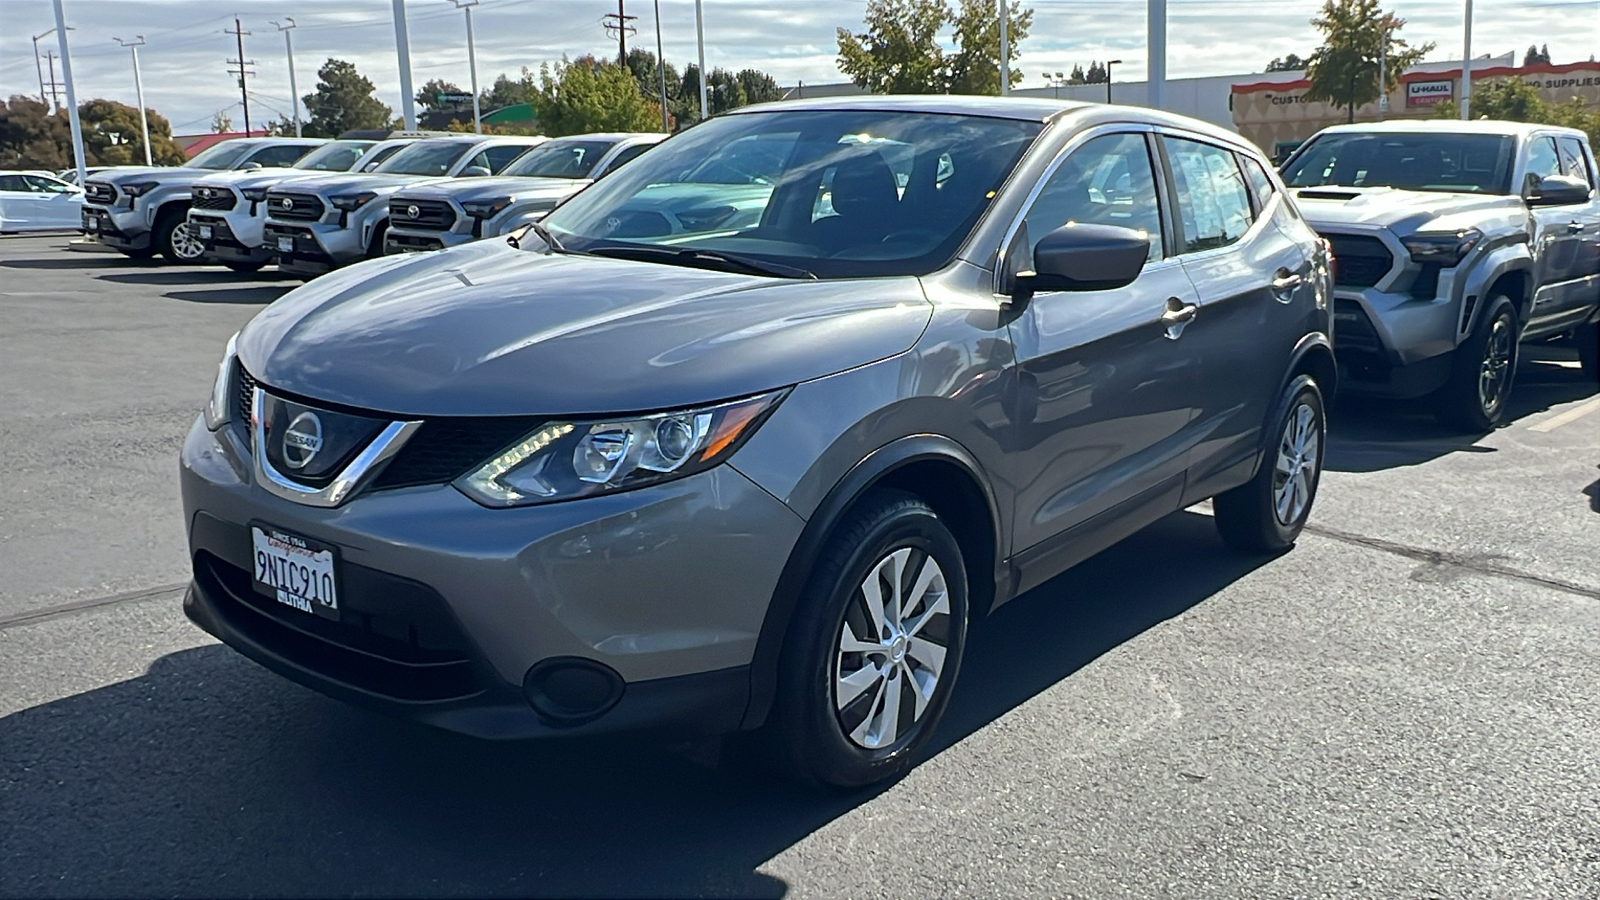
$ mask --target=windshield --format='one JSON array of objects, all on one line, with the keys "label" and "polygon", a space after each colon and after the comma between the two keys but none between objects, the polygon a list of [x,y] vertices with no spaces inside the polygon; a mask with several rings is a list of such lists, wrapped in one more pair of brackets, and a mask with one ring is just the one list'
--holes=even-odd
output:
[{"label": "windshield", "polygon": [[1300,149],[1281,171],[1286,183],[1291,188],[1328,186],[1361,187],[1387,186],[1406,190],[1498,194],[1509,193],[1514,141],[1510,136],[1483,134],[1415,133],[1334,133],[1317,137]]},{"label": "windshield", "polygon": [[500,174],[512,176],[579,179],[586,178],[600,160],[616,143],[608,141],[583,141],[553,140],[545,143],[520,156]]},{"label": "windshield", "polygon": [[412,175],[435,176],[446,176],[453,164],[475,145],[460,141],[432,141],[424,140],[406,146],[377,167],[374,172]]},{"label": "windshield", "polygon": [[365,141],[334,141],[317,148],[296,162],[292,167],[297,169],[333,172],[344,172],[350,170],[373,143]]},{"label": "windshield", "polygon": [[1042,128],[1042,123],[958,115],[873,111],[779,111],[731,115],[706,121],[660,145],[574,197],[543,221],[566,250],[597,253],[645,248],[727,254],[811,272],[820,277],[923,274],[945,265],[970,232],[1015,164]]},{"label": "windshield", "polygon": [[232,141],[224,141],[205,150],[185,163],[185,167],[217,170],[230,169],[252,146],[248,144]]}]

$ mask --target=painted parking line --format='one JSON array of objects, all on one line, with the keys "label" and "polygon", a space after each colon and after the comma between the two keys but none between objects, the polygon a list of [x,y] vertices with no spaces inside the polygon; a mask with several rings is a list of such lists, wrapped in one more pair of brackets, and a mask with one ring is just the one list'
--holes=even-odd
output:
[{"label": "painted parking line", "polygon": [[1533,432],[1547,433],[1600,410],[1600,397],[1596,397],[1577,407],[1533,425],[1529,426],[1528,430]]}]

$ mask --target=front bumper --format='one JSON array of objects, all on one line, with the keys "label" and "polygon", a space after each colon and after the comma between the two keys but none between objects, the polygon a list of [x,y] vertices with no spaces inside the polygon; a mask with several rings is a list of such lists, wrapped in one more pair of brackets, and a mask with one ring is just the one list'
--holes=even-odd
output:
[{"label": "front bumper", "polygon": [[273,254],[261,245],[261,220],[252,220],[249,216],[229,217],[219,214],[190,212],[188,220],[198,239],[205,248],[203,258],[224,262],[264,263],[270,260]]},{"label": "front bumper", "polygon": [[1334,298],[1335,352],[1343,376],[1340,384],[1353,392],[1399,398],[1420,397],[1442,387],[1449,375],[1451,354],[1459,342],[1462,310],[1441,278],[1440,296],[1419,298],[1408,294],[1387,293],[1376,289],[1360,290],[1336,289]]},{"label": "front bumper", "polygon": [[123,210],[85,204],[81,213],[82,231],[105,245],[121,250],[145,250],[151,246],[152,234],[142,214],[134,210]]},{"label": "front bumper", "polygon": [[[750,695],[749,665],[777,580],[804,524],[796,514],[727,466],[656,487],[542,507],[491,511],[445,485],[371,492],[332,510],[305,506],[275,497],[253,483],[240,436],[228,426],[213,434],[198,421],[185,442],[180,473],[194,577],[184,610],[204,629],[272,670],[324,693],[396,716],[481,737],[514,738],[631,731],[708,735],[737,729]],[[254,521],[339,547],[340,621],[334,622],[300,612],[252,590],[250,524]],[[536,713],[523,686],[537,666],[572,659],[604,667],[621,678],[621,699],[593,719],[572,723]]]},{"label": "front bumper", "polygon": [[384,252],[388,253],[429,251],[462,245],[476,239],[470,234],[464,234],[452,231],[445,232],[403,228],[391,226],[386,234]]},{"label": "front bumper", "polygon": [[312,276],[322,274],[335,268],[361,260],[366,256],[366,246],[362,238],[363,228],[353,223],[346,226],[320,222],[296,223],[269,221],[263,227],[263,248],[278,259],[278,269],[289,273]]}]

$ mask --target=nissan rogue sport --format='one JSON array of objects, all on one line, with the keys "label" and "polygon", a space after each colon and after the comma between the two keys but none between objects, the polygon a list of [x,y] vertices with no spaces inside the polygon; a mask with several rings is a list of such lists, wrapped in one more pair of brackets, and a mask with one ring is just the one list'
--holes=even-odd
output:
[{"label": "nissan rogue sport", "polygon": [[[468,735],[503,739],[642,731],[689,736],[762,729],[776,758],[813,783],[858,786],[903,774],[936,729],[961,669],[969,622],[1154,521],[1209,497],[1225,543],[1259,553],[1288,549],[1310,515],[1324,456],[1324,393],[1333,390],[1328,255],[1256,148],[1221,130],[1164,112],[1028,99],[880,96],[749,106],[676,135],[507,240],[371,260],[308,284],[267,307],[228,344],[209,404],[182,448],[181,483],[194,577],[183,608],[199,626],[274,671],[338,698]],[[770,161],[745,182],[684,183],[723,153],[750,154],[754,141]],[[759,216],[734,213],[753,193],[763,198]]]}]

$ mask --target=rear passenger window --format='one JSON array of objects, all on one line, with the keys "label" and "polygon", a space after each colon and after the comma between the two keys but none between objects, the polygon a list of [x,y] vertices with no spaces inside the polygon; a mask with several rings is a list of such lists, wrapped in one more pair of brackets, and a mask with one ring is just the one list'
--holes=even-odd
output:
[{"label": "rear passenger window", "polygon": [[1238,241],[1250,227],[1252,214],[1249,196],[1233,152],[1215,146],[1178,138],[1162,137],[1177,188],[1176,206],[1183,233],[1182,253],[1192,253],[1228,246]]},{"label": "rear passenger window", "polygon": [[1151,261],[1164,257],[1160,211],[1147,143],[1141,134],[1113,134],[1094,138],[1072,152],[1050,177],[1030,207],[1026,219],[1030,240],[1037,241],[1049,232],[1069,223],[1092,223],[1130,228],[1149,235]]},{"label": "rear passenger window", "polygon": [[1597,186],[1596,175],[1591,169],[1581,141],[1577,138],[1563,137],[1558,140],[1558,148],[1564,174],[1587,181],[1591,187]]}]

